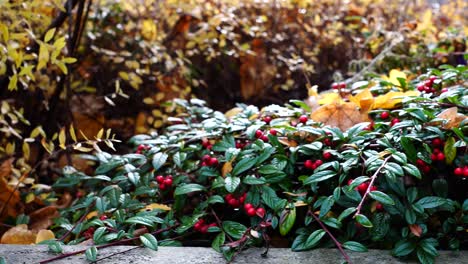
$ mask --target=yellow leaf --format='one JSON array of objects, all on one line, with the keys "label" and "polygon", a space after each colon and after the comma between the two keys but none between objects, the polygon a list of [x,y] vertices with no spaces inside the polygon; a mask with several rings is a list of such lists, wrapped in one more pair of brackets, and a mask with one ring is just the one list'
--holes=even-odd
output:
[{"label": "yellow leaf", "polygon": [[18,89],[17,88],[17,85],[18,77],[15,73],[10,79],[9,83],[8,88],[9,91],[14,90]]},{"label": "yellow leaf", "polygon": [[222,176],[225,177],[226,177],[226,175],[232,171],[233,167],[232,168],[232,163],[230,161],[223,163],[222,172]]},{"label": "yellow leaf", "polygon": [[168,211],[172,210],[170,209],[172,208],[164,204],[152,203],[153,204],[149,204],[139,211],[150,211],[158,209],[161,210]]},{"label": "yellow leaf", "polygon": [[48,240],[55,239],[55,236],[53,232],[49,230],[48,230],[43,229],[39,231],[36,237],[35,243],[37,244],[43,241]]},{"label": "yellow leaf", "polygon": [[324,93],[320,94],[318,102],[318,104],[323,105],[335,103],[342,103],[343,101],[340,95],[334,92],[326,92],[328,93]]},{"label": "yellow leaf", "polygon": [[383,79],[397,86],[400,86],[400,83],[397,78],[402,78],[406,80],[407,78],[406,74],[405,73],[395,69],[392,69],[390,72],[388,77],[386,76],[382,76]]},{"label": "yellow leaf", "polygon": [[227,119],[234,117],[236,115],[237,115],[243,111],[242,108],[236,107],[234,108],[233,108],[229,110],[224,114],[226,118],[229,118]]},{"label": "yellow leaf", "polygon": [[402,101],[404,97],[415,96],[419,95],[418,91],[396,92],[392,91],[383,95],[376,97],[373,106],[372,104],[372,109],[392,109],[396,108],[398,104]]},{"label": "yellow leaf", "polygon": [[27,160],[29,160],[30,156],[30,148],[28,143],[27,142],[23,142],[22,149],[23,153],[23,157]]},{"label": "yellow leaf", "polygon": [[27,204],[32,202],[33,200],[34,202],[35,196],[33,192],[31,192],[27,194],[25,198],[25,203]]},{"label": "yellow leaf", "polygon": [[34,243],[36,239],[36,235],[30,230],[28,230],[28,226],[26,224],[22,224],[11,228],[6,232],[3,235],[1,239],[1,244],[34,244]]},{"label": "yellow leaf", "polygon": [[53,28],[49,30],[48,30],[44,38],[45,43],[46,42],[49,42],[53,37],[55,33],[56,29],[57,28]]},{"label": "yellow leaf", "polygon": [[70,124],[69,132],[72,139],[76,144],[77,141],[76,134],[74,128],[73,123],[71,126]]},{"label": "yellow leaf", "polygon": [[39,61],[36,70],[38,71],[45,67],[48,62],[49,62],[50,56],[49,50],[45,44],[41,44],[40,46],[38,60]]},{"label": "yellow leaf", "polygon": [[59,134],[59,144],[60,148],[65,149],[66,149],[65,142],[66,144],[66,140],[65,129],[66,128],[62,127]]},{"label": "yellow leaf", "polygon": [[102,130],[99,130],[98,134],[96,135],[96,139],[101,139],[103,135],[104,131],[104,129],[100,129]]},{"label": "yellow leaf", "polygon": [[359,106],[360,109],[364,111],[368,111],[374,102],[374,98],[369,88],[366,88],[354,96],[350,95],[349,96],[348,98],[350,102],[352,102]]},{"label": "yellow leaf", "polygon": [[93,211],[91,212],[86,215],[86,219],[90,219],[98,215],[98,211]]}]

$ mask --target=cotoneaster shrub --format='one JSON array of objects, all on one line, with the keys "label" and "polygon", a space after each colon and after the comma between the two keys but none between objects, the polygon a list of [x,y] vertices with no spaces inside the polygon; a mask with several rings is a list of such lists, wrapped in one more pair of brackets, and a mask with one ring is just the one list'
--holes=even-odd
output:
[{"label": "cotoneaster shrub", "polygon": [[316,122],[310,118],[309,106],[301,101],[294,101],[283,106],[271,105],[260,110],[254,106],[241,105],[225,114],[210,109],[200,100],[175,100],[166,104],[166,112],[174,116],[160,134],[136,135],[131,140],[136,152],[123,155],[113,155],[102,151],[85,157],[96,164],[94,175],[88,175],[71,167],[63,168],[64,175],[53,187],[58,192],[68,189],[75,192],[76,198],[69,208],[64,209],[52,228],[60,239],[45,241],[55,252],[60,252],[62,244],[93,244],[86,252],[88,260],[95,260],[100,248],[122,243],[142,242],[145,246],[156,250],[159,245],[183,245],[185,241],[211,246],[230,260],[243,248],[250,246],[268,246],[280,237],[295,251],[334,246],[355,251],[365,251],[369,248],[391,249],[394,256],[416,258],[422,263],[434,263],[438,249],[467,249],[468,202],[466,190],[468,174],[466,141],[468,97],[466,86],[467,66],[444,66],[399,85],[376,78],[366,84],[374,93],[416,89],[422,85],[425,90],[415,96],[406,97],[390,109],[375,109],[367,113],[373,121],[356,124],[345,131]]}]

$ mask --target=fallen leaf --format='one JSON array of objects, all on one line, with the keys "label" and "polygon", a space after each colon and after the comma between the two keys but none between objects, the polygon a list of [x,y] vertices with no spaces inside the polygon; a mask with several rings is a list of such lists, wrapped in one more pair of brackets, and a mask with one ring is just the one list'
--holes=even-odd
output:
[{"label": "fallen leaf", "polygon": [[278,138],[278,140],[280,143],[289,147],[296,147],[298,144],[295,140],[289,139],[286,137],[282,137]]},{"label": "fallen leaf", "polygon": [[361,112],[370,110],[371,107],[374,102],[374,98],[369,88],[367,88],[354,95],[355,96],[349,95],[349,98],[348,96],[349,101],[355,103],[361,110]]},{"label": "fallen leaf", "polygon": [[38,232],[36,237],[35,242],[37,244],[41,242],[46,240],[55,239],[55,236],[53,232],[49,230],[48,230],[43,229]]},{"label": "fallen leaf", "polygon": [[28,226],[26,224],[22,224],[11,228],[3,234],[3,235],[0,242],[2,244],[34,244],[36,240],[36,234],[35,234],[30,230],[28,230]]},{"label": "fallen leaf", "polygon": [[347,103],[335,103],[324,105],[320,107],[310,115],[312,119],[317,122],[321,122],[326,125],[340,128],[343,132],[356,124],[367,121],[367,115],[363,115],[359,110],[357,105],[351,101]]},{"label": "fallen leaf", "polygon": [[146,207],[140,210],[141,211],[149,211],[159,209],[159,210],[170,211],[171,209],[172,208],[164,204],[153,203],[145,206]]},{"label": "fallen leaf", "polygon": [[417,224],[413,224],[409,225],[409,227],[412,233],[413,234],[418,237],[420,237],[422,233],[422,228]]},{"label": "fallen leaf", "polygon": [[454,127],[458,127],[461,122],[467,118],[467,116],[462,114],[458,114],[458,108],[456,107],[452,107],[445,110],[436,116],[438,118],[447,120],[448,121],[443,124],[442,123],[443,128],[448,129],[450,129]]},{"label": "fallen leaf", "polygon": [[8,159],[3,162],[0,166],[0,211],[1,215],[0,216],[0,221],[7,217],[16,217],[21,210],[22,206],[20,197],[19,192],[10,186],[7,181],[8,177],[12,174],[12,167],[13,159]]},{"label": "fallen leaf", "polygon": [[227,174],[231,172],[233,168],[232,166],[232,162],[228,161],[223,164],[222,171],[222,176],[225,177],[226,177]]},{"label": "fallen leaf", "polygon": [[98,215],[98,211],[93,211],[91,212],[86,215],[86,219],[90,219]]},{"label": "fallen leaf", "polygon": [[404,97],[415,96],[419,95],[419,91],[415,91],[399,92],[392,91],[383,95],[376,97],[373,104],[371,108],[374,109],[392,109],[396,108],[399,103],[401,103]]},{"label": "fallen leaf", "polygon": [[400,86],[400,81],[399,83],[398,78],[402,78],[406,80],[407,78],[406,74],[405,73],[400,71],[396,69],[392,69],[389,73],[389,76],[382,76],[382,80],[383,79],[397,86]]},{"label": "fallen leaf", "polygon": [[318,103],[319,105],[323,105],[335,103],[343,103],[343,100],[339,94],[334,92],[327,92],[319,95]]},{"label": "fallen leaf", "polygon": [[58,211],[56,206],[52,205],[37,210],[29,214],[30,219],[31,223],[30,226],[33,231],[38,231],[42,229],[46,229],[50,227],[53,223],[54,219],[59,217],[60,215]]}]

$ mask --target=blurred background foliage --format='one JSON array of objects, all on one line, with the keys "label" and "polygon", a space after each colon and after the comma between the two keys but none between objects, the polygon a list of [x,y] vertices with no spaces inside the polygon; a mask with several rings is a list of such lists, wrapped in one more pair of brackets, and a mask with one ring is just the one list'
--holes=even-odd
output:
[{"label": "blurred background foliage", "polygon": [[112,148],[115,137],[124,140],[135,134],[155,131],[169,120],[162,102],[175,98],[202,98],[216,110],[227,110],[240,101],[261,106],[273,103],[282,103],[292,98],[303,99],[307,97],[307,87],[318,84],[319,91],[326,90],[335,81],[358,80],[368,74],[386,74],[396,68],[418,74],[429,68],[445,63],[454,64],[465,63],[468,3],[462,0],[447,1],[329,0],[273,0],[269,1],[249,0],[166,0],[66,0],[0,0],[0,159],[2,166],[0,173],[0,206],[9,204],[8,210],[1,209],[0,217],[17,214],[51,201],[35,195],[20,197],[17,190],[31,187],[38,194],[52,181],[57,168],[73,163],[80,169],[80,161],[71,153],[92,151],[102,141]]}]

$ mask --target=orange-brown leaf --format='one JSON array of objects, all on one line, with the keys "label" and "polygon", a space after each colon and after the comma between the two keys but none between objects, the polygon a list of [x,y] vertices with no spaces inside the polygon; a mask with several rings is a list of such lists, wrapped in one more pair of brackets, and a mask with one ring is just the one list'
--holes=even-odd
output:
[{"label": "orange-brown leaf", "polygon": [[11,228],[6,232],[3,235],[1,239],[1,244],[34,244],[36,240],[36,234],[35,234],[30,230],[28,230],[28,226],[26,224],[22,224]]},{"label": "orange-brown leaf", "polygon": [[311,114],[311,118],[315,121],[324,123],[326,125],[337,127],[344,131],[349,128],[358,123],[362,122],[367,121],[367,116],[362,114],[355,103],[349,102],[347,103],[335,103],[324,105],[320,107],[315,111]]},{"label": "orange-brown leaf", "polygon": [[54,219],[60,216],[56,206],[51,205],[37,210],[30,214],[31,223],[30,226],[32,230],[37,231],[41,230],[42,229],[46,229],[52,225]]},{"label": "orange-brown leaf", "polygon": [[412,233],[413,234],[418,237],[420,237],[422,233],[422,228],[417,224],[413,224],[409,225],[409,227]]},{"label": "orange-brown leaf", "polygon": [[457,113],[459,112],[457,107],[452,107],[445,110],[438,115],[437,114],[437,118],[439,118],[447,120],[448,121],[443,124],[444,129],[450,129],[454,127],[458,127],[458,126],[461,122],[467,118],[467,116],[462,114]]},{"label": "orange-brown leaf", "polygon": [[54,233],[50,230],[47,230],[43,229],[38,232],[36,237],[35,242],[37,244],[41,242],[46,240],[55,239],[55,237]]},{"label": "orange-brown leaf", "polygon": [[228,161],[223,164],[222,171],[222,176],[225,177],[226,177],[227,174],[231,172],[233,168],[232,166],[232,162]]}]

